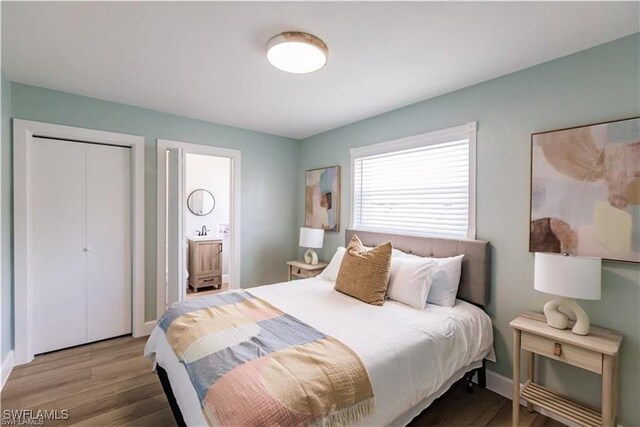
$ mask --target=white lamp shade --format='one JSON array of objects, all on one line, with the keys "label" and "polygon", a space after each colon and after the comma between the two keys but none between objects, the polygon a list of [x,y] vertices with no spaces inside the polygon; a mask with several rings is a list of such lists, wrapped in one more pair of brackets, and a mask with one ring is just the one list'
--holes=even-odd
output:
[{"label": "white lamp shade", "polygon": [[323,246],[324,230],[322,229],[316,229],[301,227],[300,229],[299,246],[307,248],[320,248]]},{"label": "white lamp shade", "polygon": [[542,253],[535,253],[534,288],[539,291],[554,295],[571,298],[597,300],[601,299],[601,258],[596,258],[569,256],[560,254]]}]

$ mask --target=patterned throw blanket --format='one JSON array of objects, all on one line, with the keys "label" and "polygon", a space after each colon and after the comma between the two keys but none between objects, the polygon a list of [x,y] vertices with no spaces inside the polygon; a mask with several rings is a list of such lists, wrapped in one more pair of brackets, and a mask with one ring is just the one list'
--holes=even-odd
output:
[{"label": "patterned throw blanket", "polygon": [[374,395],[368,374],[360,359],[350,348],[245,291],[239,291],[212,296],[173,305],[158,322],[178,358],[184,365],[200,400],[203,413],[209,423],[230,426],[329,426],[347,425],[374,411]]}]

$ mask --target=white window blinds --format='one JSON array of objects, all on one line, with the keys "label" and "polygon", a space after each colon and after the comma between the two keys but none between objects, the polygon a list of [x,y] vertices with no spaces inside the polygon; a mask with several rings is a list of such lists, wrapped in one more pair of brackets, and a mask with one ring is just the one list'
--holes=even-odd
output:
[{"label": "white window blinds", "polygon": [[352,210],[352,226],[357,229],[384,230],[412,234],[459,238],[474,238],[475,190],[475,122],[465,126],[352,150],[353,191]]}]

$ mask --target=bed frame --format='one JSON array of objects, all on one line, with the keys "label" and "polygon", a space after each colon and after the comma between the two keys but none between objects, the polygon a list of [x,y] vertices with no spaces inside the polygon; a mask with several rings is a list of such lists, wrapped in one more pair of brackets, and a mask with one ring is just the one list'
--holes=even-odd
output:
[{"label": "bed frame", "polygon": [[[359,231],[347,229],[345,233],[345,248],[355,233],[365,246],[375,246],[390,241],[394,248],[410,254],[426,257],[444,258],[459,255],[465,255],[463,259],[461,279],[458,291],[458,298],[483,308],[488,304],[490,295],[490,245],[487,241],[463,239],[454,239],[436,238],[367,231]],[[484,359],[481,367],[470,371],[464,376],[468,392],[473,393],[473,379],[477,375],[478,386],[486,389],[486,370]]]},{"label": "bed frame", "polygon": [[171,409],[178,427],[187,427],[180,409],[172,389],[166,370],[158,364],[156,366],[156,371],[164,392],[166,396]]},{"label": "bed frame", "polygon": [[[457,297],[463,300],[483,308],[488,304],[490,293],[490,246],[488,241],[476,240],[433,238],[366,231],[358,231],[347,229],[345,233],[345,247],[349,242],[353,235],[357,235],[365,246],[375,246],[388,241],[392,242],[393,247],[406,253],[427,257],[449,257],[464,254],[461,279]],[[184,419],[176,400],[165,369],[157,364],[156,371],[165,393],[178,426],[186,427]],[[473,393],[473,378],[477,375],[478,386],[486,388],[486,375],[485,364],[483,360],[482,366],[468,372],[464,376],[468,392]]]},{"label": "bed frame", "polygon": [[394,248],[410,254],[426,257],[435,257],[439,258],[455,256],[464,254],[461,280],[458,292],[458,298],[484,308],[489,301],[490,280],[489,276],[490,268],[490,242],[477,240],[434,238],[365,231],[358,231],[347,229],[345,233],[345,247],[355,233],[365,246],[375,246],[390,240]]}]

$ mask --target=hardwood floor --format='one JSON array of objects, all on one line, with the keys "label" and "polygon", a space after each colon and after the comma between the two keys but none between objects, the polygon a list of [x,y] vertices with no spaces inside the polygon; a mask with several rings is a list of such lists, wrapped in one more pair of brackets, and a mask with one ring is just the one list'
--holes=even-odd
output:
[{"label": "hardwood floor", "polygon": [[[463,380],[453,385],[444,395],[437,400],[410,423],[410,427],[452,426],[503,427],[511,426],[511,401],[489,390],[474,386],[474,393],[468,393]],[[564,425],[536,412],[529,413],[525,407],[521,406],[519,417],[521,427],[559,427]]]},{"label": "hardwood floor", "polygon": [[31,363],[14,368],[0,396],[1,409],[26,409],[69,410],[69,420],[47,421],[46,426],[64,425],[93,426],[174,426],[173,418],[157,376],[151,372],[152,363],[142,355],[146,337],[137,339],[127,336],[38,356]]},{"label": "hardwood floor", "polygon": [[213,295],[224,292],[229,290],[229,283],[222,283],[220,289],[214,289],[213,287],[203,288],[197,292],[194,292],[188,285],[187,290],[187,294],[186,296],[187,300],[195,299],[200,297]]},{"label": "hardwood floor", "polygon": [[[142,355],[146,337],[137,339],[127,336],[38,356],[33,362],[14,368],[0,396],[1,409],[69,410],[69,419],[45,422],[45,426],[119,426],[152,427],[175,426],[172,414],[156,374],[151,372],[152,363]],[[411,427],[444,426],[509,426],[511,421],[510,401],[488,390],[475,387],[473,394],[467,393],[463,383],[459,382],[411,423]],[[524,408],[520,411],[522,426],[535,427],[553,427],[562,425],[537,413],[530,414]]]}]

